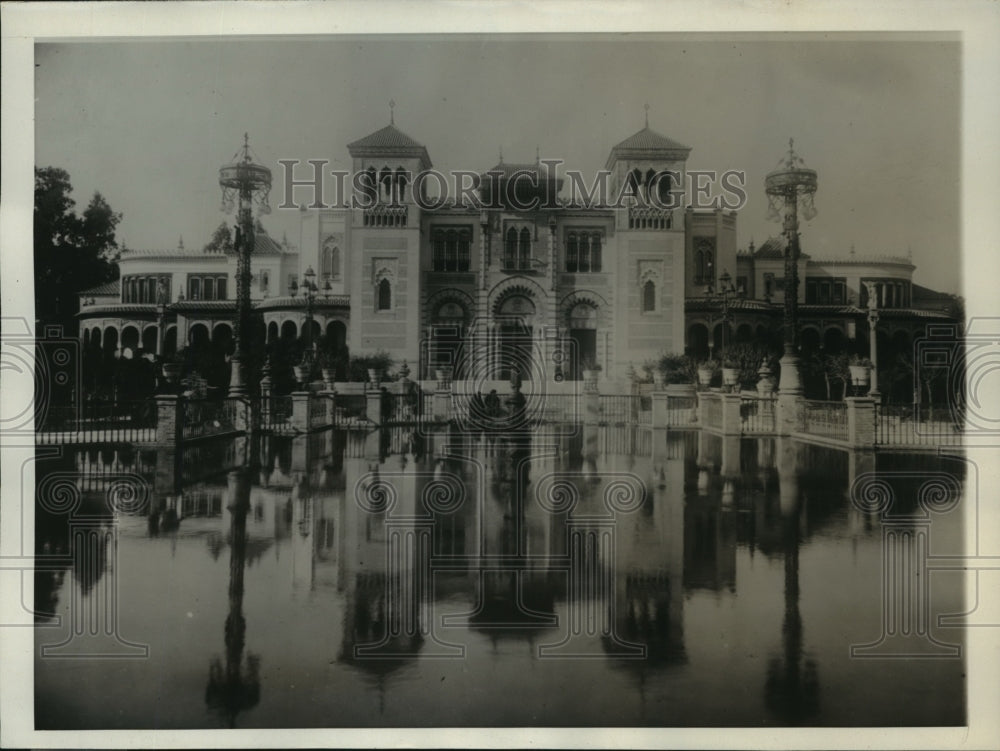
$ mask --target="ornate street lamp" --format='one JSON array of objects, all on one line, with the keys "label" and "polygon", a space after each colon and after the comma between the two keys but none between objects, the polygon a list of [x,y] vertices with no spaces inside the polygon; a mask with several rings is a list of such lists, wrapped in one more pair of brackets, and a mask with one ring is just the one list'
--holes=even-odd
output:
[{"label": "ornate street lamp", "polygon": [[[300,366],[306,376],[306,381],[311,376],[315,364],[317,344],[313,337],[313,327],[315,303],[320,290],[315,281],[316,274],[310,265],[303,275],[303,279],[300,285],[293,277],[289,285],[289,293],[294,299],[298,294],[300,290],[306,303],[305,335],[306,347]],[[329,297],[332,287],[328,279],[324,283],[322,290],[324,298]]]},{"label": "ornate street lamp", "polygon": [[270,213],[268,199],[271,182],[271,171],[266,167],[251,161],[248,134],[244,133],[244,145],[231,162],[219,169],[219,183],[222,190],[222,211],[230,213],[236,208],[236,233],[234,246],[238,256],[236,279],[237,307],[234,329],[235,350],[231,360],[230,396],[247,396],[247,376],[245,372],[246,348],[250,310],[250,257],[255,244],[253,208],[257,207],[258,215]]},{"label": "ornate street lamp", "polygon": [[873,282],[865,282],[868,293],[868,312],[867,316],[869,325],[869,357],[871,363],[869,396],[878,399],[880,395],[877,384],[877,324],[879,320],[878,297],[877,285]]},{"label": "ornate street lamp", "polygon": [[706,289],[706,296],[721,301],[722,307],[722,315],[723,325],[720,358],[725,356],[728,344],[728,330],[732,322],[733,315],[730,306],[730,300],[743,298],[743,293],[736,288],[728,271],[724,270],[719,279],[720,287],[717,292],[713,283],[709,282]]},{"label": "ornate street lamp", "polygon": [[790,138],[788,154],[778,167],[765,177],[765,187],[769,202],[768,219],[777,220],[783,214],[783,231],[787,240],[784,259],[784,353],[780,363],[779,394],[801,395],[803,391],[799,374],[797,347],[798,334],[797,326],[799,238],[798,210],[801,203],[803,217],[808,221],[817,214],[813,204],[813,197],[817,189],[817,172],[806,167],[804,162],[794,151],[794,141]]}]

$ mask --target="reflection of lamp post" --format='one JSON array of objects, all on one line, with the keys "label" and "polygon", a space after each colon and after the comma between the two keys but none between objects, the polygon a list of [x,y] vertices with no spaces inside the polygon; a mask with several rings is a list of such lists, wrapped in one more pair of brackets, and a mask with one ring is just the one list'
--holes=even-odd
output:
[{"label": "reflection of lamp post", "polygon": [[874,282],[864,282],[868,292],[869,351],[869,357],[871,364],[869,397],[880,398],[877,383],[877,325],[879,318],[877,286]]},{"label": "reflection of lamp post", "polygon": [[205,694],[206,703],[226,718],[230,727],[234,727],[237,713],[257,705],[260,697],[259,657],[251,653],[247,656],[245,672],[243,654],[245,644],[246,622],[242,611],[247,540],[246,519],[249,508],[250,482],[248,469],[243,468],[230,472],[228,479],[232,517],[230,532],[230,545],[229,610],[225,624],[225,665],[217,658],[210,663],[209,679]]},{"label": "reflection of lamp post", "polygon": [[817,175],[815,170],[806,168],[802,159],[795,154],[791,138],[788,155],[778,168],[768,174],[765,179],[765,187],[769,202],[768,218],[779,219],[779,207],[784,211],[783,230],[787,240],[784,261],[784,354],[781,360],[779,394],[801,395],[802,389],[798,368],[797,341],[797,310],[799,243],[798,206],[802,202],[803,216],[808,221],[817,214],[813,204],[813,197],[817,189]]},{"label": "reflection of lamp post", "polygon": [[238,256],[236,277],[237,307],[234,329],[235,347],[231,362],[230,396],[245,396],[247,392],[244,364],[247,358],[246,347],[250,309],[250,258],[255,242],[252,206],[257,203],[259,215],[269,213],[268,195],[271,183],[271,171],[267,167],[252,162],[249,153],[248,135],[244,134],[244,146],[231,163],[223,166],[219,172],[219,183],[223,192],[222,205],[225,212],[233,211],[234,199],[237,203],[237,228],[234,246]]}]

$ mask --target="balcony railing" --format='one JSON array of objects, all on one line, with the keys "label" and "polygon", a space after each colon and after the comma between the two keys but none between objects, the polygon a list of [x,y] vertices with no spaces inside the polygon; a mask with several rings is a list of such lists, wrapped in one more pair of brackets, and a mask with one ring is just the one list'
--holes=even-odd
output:
[{"label": "balcony railing", "polygon": [[653,207],[630,207],[629,212],[629,229],[644,230],[664,230],[673,228],[673,210]]},{"label": "balcony railing", "polygon": [[836,402],[805,400],[803,404],[803,426],[806,433],[844,440],[848,440],[847,406],[845,402]]},{"label": "balcony railing", "polygon": [[376,206],[363,211],[363,225],[366,227],[406,227],[408,220],[408,206]]}]

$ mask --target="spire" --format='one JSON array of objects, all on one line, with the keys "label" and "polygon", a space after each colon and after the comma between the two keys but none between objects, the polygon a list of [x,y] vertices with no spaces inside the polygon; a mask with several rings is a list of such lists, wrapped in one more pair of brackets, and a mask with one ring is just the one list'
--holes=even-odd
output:
[{"label": "spire", "polygon": [[853,242],[851,243],[849,254],[851,257],[855,256],[855,246]]},{"label": "spire", "polygon": [[184,251],[184,245],[183,236],[181,235],[180,234],[178,246],[178,250]]},{"label": "spire", "polygon": [[645,114],[645,127],[648,128],[649,126],[649,112],[650,106],[648,102],[644,104]]},{"label": "spire", "polygon": [[390,124],[394,126],[394,111],[395,103],[394,99],[389,99],[390,115]]},{"label": "spire", "polygon": [[502,144],[499,148],[499,163],[503,165],[503,157]]},{"label": "spire", "polygon": [[540,162],[540,156],[539,147],[536,143],[536,158],[535,163],[537,166]]}]

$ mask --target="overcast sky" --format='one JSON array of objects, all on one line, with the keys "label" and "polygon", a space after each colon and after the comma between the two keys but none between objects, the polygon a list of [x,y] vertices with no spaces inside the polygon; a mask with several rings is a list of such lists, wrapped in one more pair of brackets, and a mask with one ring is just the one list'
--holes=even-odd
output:
[{"label": "overcast sky", "polygon": [[[306,40],[101,42],[42,44],[36,48],[36,164],[60,166],[70,172],[80,210],[98,189],[124,217],[119,233],[130,247],[153,248],[203,245],[221,220],[218,167],[232,157],[247,130],[255,153],[280,177],[278,159],[329,159],[332,168],[350,168],[346,144],[389,123],[389,99],[394,99],[396,126],[426,145],[436,168],[484,170],[496,163],[501,145],[506,162],[534,161],[535,150],[589,173],[603,166],[611,146],[642,128],[648,102],[650,127],[692,148],[688,169],[746,171],[749,200],[739,217],[739,246],[779,233],[779,224],[767,221],[763,181],[795,137],[796,150],[819,175],[818,217],[802,226],[803,250],[817,257],[846,256],[852,243],[861,254],[913,254],[916,282],[953,293],[960,290],[960,46],[950,41],[894,41],[885,36],[834,42],[821,35],[787,41],[646,35],[571,35],[540,37],[336,37]],[[266,224],[272,235],[298,243],[298,213],[277,210],[280,190],[276,186]]]}]

